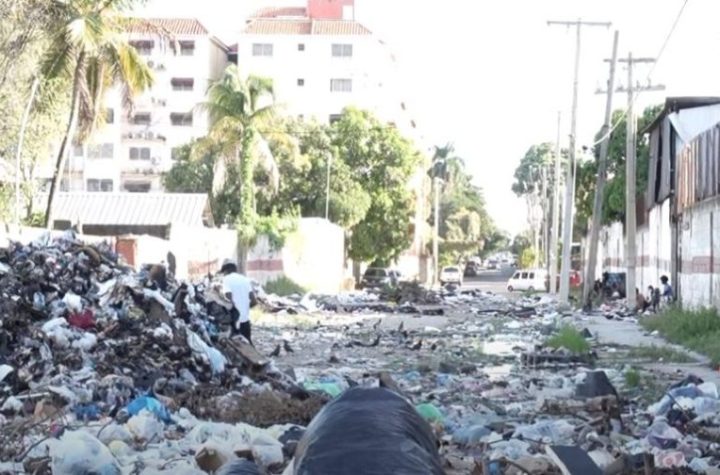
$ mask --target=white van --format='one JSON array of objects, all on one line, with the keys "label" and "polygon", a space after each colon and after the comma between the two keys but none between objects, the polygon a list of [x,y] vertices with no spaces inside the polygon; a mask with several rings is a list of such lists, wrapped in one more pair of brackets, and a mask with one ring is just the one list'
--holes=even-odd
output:
[{"label": "white van", "polygon": [[509,292],[518,291],[545,291],[546,285],[547,271],[543,269],[523,269],[515,272],[506,285]]}]

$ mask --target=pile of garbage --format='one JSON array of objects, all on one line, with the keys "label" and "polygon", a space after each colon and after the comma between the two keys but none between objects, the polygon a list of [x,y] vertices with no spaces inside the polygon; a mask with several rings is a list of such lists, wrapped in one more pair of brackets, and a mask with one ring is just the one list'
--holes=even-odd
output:
[{"label": "pile of garbage", "polygon": [[[56,238],[45,237],[27,245],[15,243],[0,251],[0,438],[4,441],[0,447],[0,473],[17,470],[17,463],[25,463],[24,471],[43,474],[42,466],[56,473],[119,473],[117,460],[149,467],[156,473],[174,471],[186,464],[190,474],[203,464],[198,447],[217,437],[245,442],[248,458],[256,461],[265,469],[287,463],[282,440],[293,422],[306,425],[328,400],[326,396],[309,392],[243,340],[231,340],[222,335],[229,322],[229,312],[217,285],[209,281],[199,285],[176,282],[161,266],[151,266],[138,273],[123,265],[108,246],[87,246],[68,233]],[[195,417],[247,421],[256,408],[267,431],[252,426],[212,424]],[[149,443],[165,442],[161,449],[147,450]],[[242,400],[242,411],[235,415],[232,410]],[[217,454],[223,450],[201,447]]]}]

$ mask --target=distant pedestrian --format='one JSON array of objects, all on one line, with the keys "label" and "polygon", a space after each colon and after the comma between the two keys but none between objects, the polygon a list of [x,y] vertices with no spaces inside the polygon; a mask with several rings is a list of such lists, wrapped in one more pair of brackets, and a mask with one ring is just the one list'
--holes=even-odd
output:
[{"label": "distant pedestrian", "polygon": [[650,304],[643,294],[640,292],[639,288],[636,288],[636,306],[635,311],[638,313],[642,313],[646,311],[650,305]]},{"label": "distant pedestrian", "polygon": [[662,275],[660,279],[662,286],[662,296],[665,301],[669,303],[673,301],[673,291],[672,287],[669,283],[669,279],[666,275]]},{"label": "distant pedestrian", "polygon": [[661,300],[661,292],[659,287],[657,288],[653,288],[652,291],[652,302],[653,310],[656,314],[657,313]]},{"label": "distant pedestrian", "polygon": [[226,297],[232,304],[231,315],[232,315],[231,336],[235,335],[239,333],[252,345],[250,316],[250,309],[255,301],[255,297],[250,279],[238,272],[237,266],[234,261],[228,259],[223,262],[221,272],[224,276],[222,281],[223,291]]}]

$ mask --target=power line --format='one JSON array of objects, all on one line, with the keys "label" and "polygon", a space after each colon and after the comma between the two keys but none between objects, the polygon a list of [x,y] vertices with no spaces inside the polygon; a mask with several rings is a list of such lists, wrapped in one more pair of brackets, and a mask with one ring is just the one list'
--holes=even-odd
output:
[{"label": "power line", "polygon": [[[686,7],[690,0],[684,0],[684,2],[677,14],[669,32],[667,34],[645,79],[646,82],[649,83],[652,75],[677,27]],[[605,138],[610,136],[627,116],[629,108],[624,109],[621,117],[610,129],[607,133],[592,143],[591,148],[601,143]],[[641,94],[641,93],[650,90],[658,90],[649,88],[647,89],[637,89],[638,93],[634,95],[633,102],[633,106]],[[628,85],[628,87],[632,87],[632,85]]]}]

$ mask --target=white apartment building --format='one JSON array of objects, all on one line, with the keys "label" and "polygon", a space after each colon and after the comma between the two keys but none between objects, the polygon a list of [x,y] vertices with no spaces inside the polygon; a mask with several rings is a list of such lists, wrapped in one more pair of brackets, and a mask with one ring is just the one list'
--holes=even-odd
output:
[{"label": "white apartment building", "polygon": [[161,174],[171,168],[175,149],[208,133],[208,115],[198,106],[206,100],[206,92],[211,81],[219,78],[227,64],[227,47],[211,35],[201,23],[194,19],[143,19],[134,24],[128,34],[129,40],[153,70],[155,78],[153,87],[135,99],[132,112],[124,108],[119,88],[113,88],[104,99],[107,110],[107,124],[90,138],[89,143],[71,150],[61,189],[65,191],[139,192],[162,191]]},{"label": "white apartment building", "polygon": [[407,135],[413,136],[411,120],[403,109],[402,92],[395,83],[394,58],[385,45],[363,25],[354,19],[354,0],[307,0],[307,7],[267,8],[249,18],[236,46],[231,48],[231,60],[236,60],[241,71],[273,79],[277,104],[286,114],[302,118],[312,118],[325,123],[334,121],[346,106],[354,106],[371,111],[381,119],[398,127]]},{"label": "white apartment building", "polygon": [[[230,61],[236,61],[241,72],[272,78],[275,89],[276,102],[282,111],[289,115],[304,119],[314,119],[324,123],[332,123],[348,105],[371,111],[381,120],[396,128],[405,136],[412,140],[428,162],[431,151],[429,145],[419,132],[403,98],[404,93],[394,56],[387,46],[362,24],[355,20],[355,0],[307,0],[306,7],[280,7],[261,10],[250,17],[236,45],[230,48]],[[424,279],[428,273],[424,262],[426,238],[428,233],[426,200],[429,192],[426,163],[419,167],[409,184],[415,195],[414,243],[398,264],[407,270],[407,275],[418,274]]]}]

